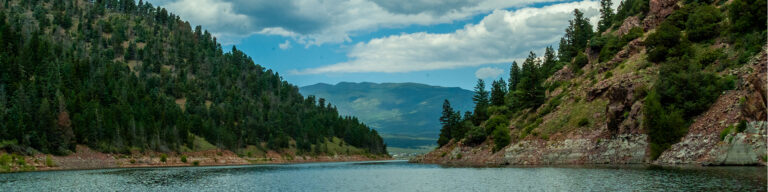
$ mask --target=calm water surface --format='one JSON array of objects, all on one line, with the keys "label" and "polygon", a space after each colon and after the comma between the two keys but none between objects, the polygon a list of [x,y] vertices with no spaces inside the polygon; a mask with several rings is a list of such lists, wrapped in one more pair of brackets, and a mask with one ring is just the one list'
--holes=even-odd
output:
[{"label": "calm water surface", "polygon": [[374,162],[314,163],[306,164],[168,168],[143,168],[19,173],[7,174],[0,174],[0,191],[766,191],[766,167],[718,167],[696,168],[659,168],[640,166],[555,167],[458,168],[434,165],[412,164],[402,161],[381,161]]}]

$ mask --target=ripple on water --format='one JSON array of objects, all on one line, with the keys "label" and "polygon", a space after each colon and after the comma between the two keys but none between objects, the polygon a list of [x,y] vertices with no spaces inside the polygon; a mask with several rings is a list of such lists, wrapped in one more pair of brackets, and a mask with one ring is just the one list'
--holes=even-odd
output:
[{"label": "ripple on water", "polygon": [[766,167],[706,167],[680,168],[637,166],[571,166],[549,167],[508,167],[494,168],[448,167],[420,164],[410,164],[404,161],[378,161],[372,162],[318,163],[297,164],[208,167],[146,168],[39,172],[0,174],[0,191],[92,191],[96,190],[123,191],[766,191]]}]

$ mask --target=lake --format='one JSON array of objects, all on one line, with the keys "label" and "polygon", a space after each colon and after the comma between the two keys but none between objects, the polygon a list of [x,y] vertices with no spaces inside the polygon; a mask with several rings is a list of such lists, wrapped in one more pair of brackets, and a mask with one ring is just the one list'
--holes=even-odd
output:
[{"label": "lake", "polygon": [[0,174],[0,191],[663,191],[766,191],[766,167],[720,167],[664,168],[641,165],[635,166],[572,166],[536,167],[470,168],[408,163],[404,161],[378,161],[369,162],[310,163],[304,164],[232,166],[212,167],[139,168],[38,172]]}]

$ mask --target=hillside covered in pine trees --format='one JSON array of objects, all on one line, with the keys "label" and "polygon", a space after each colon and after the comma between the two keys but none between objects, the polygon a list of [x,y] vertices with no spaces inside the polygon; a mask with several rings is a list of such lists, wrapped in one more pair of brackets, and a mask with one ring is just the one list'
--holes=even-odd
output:
[{"label": "hillside covered in pine trees", "polygon": [[215,148],[233,151],[241,155],[251,155],[252,151],[281,151],[290,149],[294,155],[305,154],[320,155],[341,152],[329,150],[329,144],[346,147],[346,153],[385,155],[387,151],[379,134],[353,117],[341,117],[334,106],[312,96],[306,98],[299,93],[297,87],[285,81],[275,72],[254,63],[251,58],[236,48],[225,50],[210,33],[199,26],[194,27],[167,10],[141,1],[127,0],[2,0],[0,4],[0,136],[2,152],[30,155],[42,153],[64,155],[75,152],[77,145],[84,145],[100,152],[125,154],[145,151],[168,152],[200,151],[202,144],[212,144]]}]

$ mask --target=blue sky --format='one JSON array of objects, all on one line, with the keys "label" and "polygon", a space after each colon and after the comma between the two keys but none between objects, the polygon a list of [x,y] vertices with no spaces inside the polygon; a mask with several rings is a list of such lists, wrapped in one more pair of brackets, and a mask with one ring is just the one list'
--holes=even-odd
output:
[{"label": "blue sky", "polygon": [[472,89],[478,77],[488,80],[508,77],[508,70],[512,61],[521,61],[532,51],[541,56],[546,45],[556,47],[574,8],[582,10],[596,24],[599,4],[595,1],[568,1],[546,0],[522,1],[496,0],[295,0],[288,1],[258,0],[149,0],[155,5],[165,7],[194,25],[201,25],[215,35],[227,47],[235,46],[253,58],[255,62],[278,72],[291,83],[302,86],[319,83],[358,82],[414,82],[434,85]]}]

